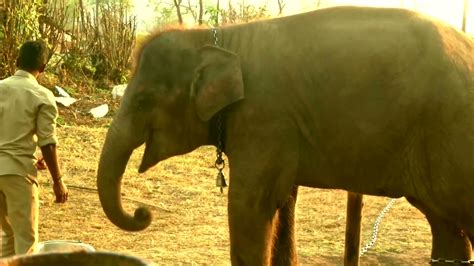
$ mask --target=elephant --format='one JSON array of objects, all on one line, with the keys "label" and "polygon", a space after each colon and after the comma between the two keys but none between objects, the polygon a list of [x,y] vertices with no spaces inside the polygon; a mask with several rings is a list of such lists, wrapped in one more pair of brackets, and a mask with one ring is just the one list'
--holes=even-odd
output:
[{"label": "elephant", "polygon": [[229,165],[228,218],[230,241],[230,260],[233,265],[295,265],[297,261],[294,232],[294,208],[298,186],[344,190],[354,193],[397,198],[404,197],[426,217],[432,232],[432,258],[470,260],[474,238],[474,59],[473,41],[465,34],[445,24],[412,11],[401,9],[345,6],[323,9],[295,15],[213,28],[170,28],[157,33],[144,44],[138,53],[136,65],[120,106],[107,132],[98,165],[97,182],[100,201],[106,215],[111,222],[124,230],[135,231],[145,229],[153,219],[148,209],[139,207],[132,216],[123,210],[121,200],[121,181],[131,153],[144,143],[145,149],[138,171],[142,173],[165,159],[190,152],[203,145],[219,146],[227,156]]}]

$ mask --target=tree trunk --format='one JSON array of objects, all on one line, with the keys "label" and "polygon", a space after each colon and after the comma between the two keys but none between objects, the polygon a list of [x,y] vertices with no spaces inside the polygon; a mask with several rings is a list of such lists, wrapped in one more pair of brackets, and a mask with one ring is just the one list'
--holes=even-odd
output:
[{"label": "tree trunk", "polygon": [[277,0],[279,11],[278,15],[282,15],[283,10],[286,4],[285,5],[284,0]]},{"label": "tree trunk", "polygon": [[198,24],[201,25],[203,24],[203,9],[204,11],[203,5],[203,1],[201,0],[199,0],[199,11]]},{"label": "tree trunk", "polygon": [[219,21],[220,7],[220,0],[217,0],[216,7],[217,11],[216,18],[216,22],[215,20],[216,25],[214,26],[218,26],[219,25]]},{"label": "tree trunk", "polygon": [[80,18],[82,29],[79,31],[83,30],[82,31],[86,29],[85,24],[85,20],[84,7],[83,0],[79,0],[79,4]]},{"label": "tree trunk", "polygon": [[467,29],[466,28],[468,12],[468,4],[469,0],[464,0],[464,7],[463,14],[462,27],[462,31],[465,32],[466,32]]},{"label": "tree trunk", "polygon": [[97,29],[99,26],[99,2],[100,1],[96,0],[95,9],[95,25]]},{"label": "tree trunk", "polygon": [[181,0],[173,0],[174,4],[176,8],[179,24],[183,24],[183,20],[180,8]]}]

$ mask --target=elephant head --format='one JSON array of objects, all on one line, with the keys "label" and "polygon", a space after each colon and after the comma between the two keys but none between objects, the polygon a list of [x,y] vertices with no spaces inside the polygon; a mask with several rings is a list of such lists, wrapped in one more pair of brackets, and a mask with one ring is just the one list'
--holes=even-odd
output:
[{"label": "elephant head", "polygon": [[151,215],[148,209],[138,208],[132,216],[123,211],[121,201],[121,179],[133,150],[145,143],[145,151],[139,170],[140,174],[162,160],[172,156],[189,152],[200,146],[213,143],[210,132],[210,119],[225,107],[244,98],[243,80],[239,61],[236,55],[228,51],[201,43],[187,36],[186,41],[180,40],[182,32],[178,31],[170,31],[156,36],[144,45],[139,55],[136,69],[128,86],[120,107],[107,133],[98,168],[97,183],[101,204],[108,218],[116,225],[125,230],[136,231],[145,229],[151,223]]}]

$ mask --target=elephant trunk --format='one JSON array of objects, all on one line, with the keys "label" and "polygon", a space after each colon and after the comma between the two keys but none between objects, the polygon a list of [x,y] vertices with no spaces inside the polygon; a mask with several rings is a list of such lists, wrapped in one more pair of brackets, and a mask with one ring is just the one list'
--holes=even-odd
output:
[{"label": "elephant trunk", "polygon": [[148,209],[141,207],[135,210],[133,217],[123,210],[121,199],[121,180],[129,159],[134,149],[133,145],[124,143],[123,139],[114,126],[112,125],[107,134],[100,159],[98,168],[97,181],[98,193],[103,210],[110,221],[121,229],[129,231],[139,231],[144,229],[150,225],[152,217]]}]

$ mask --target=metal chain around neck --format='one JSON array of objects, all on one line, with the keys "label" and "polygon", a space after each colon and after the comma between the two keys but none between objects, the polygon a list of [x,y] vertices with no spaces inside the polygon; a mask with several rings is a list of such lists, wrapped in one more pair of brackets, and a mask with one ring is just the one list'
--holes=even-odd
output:
[{"label": "metal chain around neck", "polygon": [[360,252],[360,256],[362,256],[372,248],[376,243],[378,235],[379,227],[380,224],[382,220],[385,215],[391,208],[394,204],[396,200],[397,199],[391,199],[387,205],[385,206],[376,219],[374,223],[372,236],[371,241],[364,246],[361,250]]},{"label": "metal chain around neck", "polygon": [[[216,179],[216,186],[220,188],[221,193],[223,193],[223,188],[227,186],[225,178],[223,172],[224,167],[225,169],[225,161],[223,158],[223,153],[224,145],[223,140],[224,136],[224,124],[223,126],[224,120],[222,112],[221,110],[220,112],[216,114],[217,138],[217,142],[215,167],[218,171]],[[219,42],[217,34],[217,28],[212,28],[211,30],[213,34],[214,40],[214,45],[219,48]]]},{"label": "metal chain around neck", "polygon": [[212,28],[211,30],[213,34],[214,40],[214,45],[217,47],[219,47],[219,40],[217,34],[217,28]]},{"label": "metal chain around neck", "polygon": [[224,134],[223,125],[223,118],[221,113],[218,113],[217,116],[216,127],[217,125],[217,142],[215,167],[218,171],[218,173],[216,179],[216,186],[220,188],[221,193],[223,193],[223,188],[227,186],[225,178],[223,172],[224,167],[225,169],[225,161],[223,157],[223,145],[224,147],[223,138],[223,132]]}]

